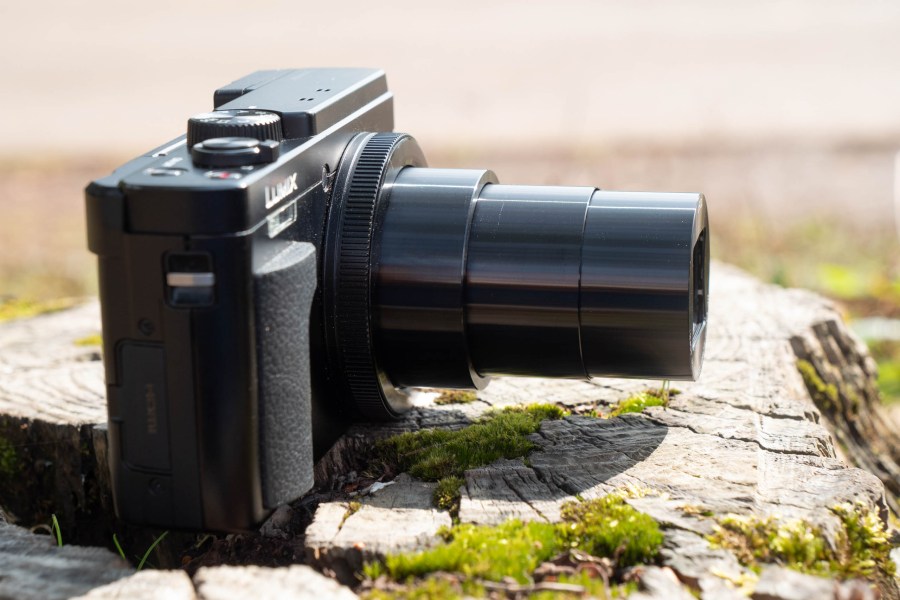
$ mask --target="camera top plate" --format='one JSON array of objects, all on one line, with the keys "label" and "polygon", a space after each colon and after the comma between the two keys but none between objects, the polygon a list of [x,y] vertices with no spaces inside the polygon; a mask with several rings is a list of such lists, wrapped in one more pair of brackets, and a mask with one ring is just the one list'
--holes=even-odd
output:
[{"label": "camera top plate", "polygon": [[261,72],[260,81],[254,81],[254,74],[215,91],[214,102],[217,110],[238,109],[260,109],[280,114],[285,139],[298,139],[311,137],[321,133],[338,123],[346,116],[355,112],[387,91],[386,80],[383,71],[368,69],[294,69],[289,70]]},{"label": "camera top plate", "polygon": [[[247,232],[262,224],[270,213],[322,186],[323,168],[335,169],[349,137],[360,131],[391,131],[393,127],[393,98],[382,70],[357,68],[299,69],[258,71],[214,91],[215,110],[252,109],[272,112],[280,115],[284,137],[280,144],[280,157],[272,163],[238,167],[212,168],[193,164],[184,134],[125,164],[107,177],[94,181],[87,189],[89,208],[104,213],[103,223],[122,232],[201,235],[237,234]],[[275,206],[271,202],[271,189],[282,189],[285,181],[291,181],[291,193]]]}]

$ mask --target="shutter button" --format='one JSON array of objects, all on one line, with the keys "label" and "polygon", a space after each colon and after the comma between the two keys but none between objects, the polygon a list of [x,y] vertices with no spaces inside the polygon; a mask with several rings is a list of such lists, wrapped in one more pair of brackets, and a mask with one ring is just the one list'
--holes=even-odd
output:
[{"label": "shutter button", "polygon": [[279,142],[272,140],[261,141],[255,138],[247,137],[220,137],[208,139],[194,145],[191,149],[192,159],[195,165],[211,167],[235,167],[268,163],[273,162],[280,156],[280,146]]},{"label": "shutter button", "polygon": [[246,137],[224,137],[220,138],[213,138],[202,142],[206,149],[212,151],[226,151],[256,148],[260,143],[258,139]]}]

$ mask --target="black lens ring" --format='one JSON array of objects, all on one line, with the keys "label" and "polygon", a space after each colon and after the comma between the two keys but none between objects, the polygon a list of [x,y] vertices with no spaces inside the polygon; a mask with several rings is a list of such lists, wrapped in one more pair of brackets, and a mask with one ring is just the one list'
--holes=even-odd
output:
[{"label": "black lens ring", "polygon": [[380,420],[395,418],[409,409],[408,398],[396,390],[378,364],[375,351],[371,304],[372,255],[381,203],[389,196],[389,184],[404,166],[425,166],[425,160],[415,140],[404,133],[376,133],[364,141],[361,150],[352,151],[352,144],[339,167],[332,199],[323,283],[325,290],[326,322],[330,327],[328,346],[332,364],[338,371],[355,410],[365,417]]}]

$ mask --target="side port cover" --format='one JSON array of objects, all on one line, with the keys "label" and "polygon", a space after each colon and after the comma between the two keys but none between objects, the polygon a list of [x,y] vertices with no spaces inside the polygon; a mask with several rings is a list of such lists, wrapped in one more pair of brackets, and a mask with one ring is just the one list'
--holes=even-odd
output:
[{"label": "side port cover", "polygon": [[119,346],[119,355],[122,372],[121,409],[122,421],[122,457],[125,463],[135,468],[157,471],[169,471],[171,467],[169,444],[169,425],[165,378],[165,355],[162,346],[155,344],[142,344],[127,342]]}]

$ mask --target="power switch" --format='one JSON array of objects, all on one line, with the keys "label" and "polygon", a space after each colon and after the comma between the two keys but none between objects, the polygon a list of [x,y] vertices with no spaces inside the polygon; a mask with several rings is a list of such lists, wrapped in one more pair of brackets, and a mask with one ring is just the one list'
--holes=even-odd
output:
[{"label": "power switch", "polygon": [[169,253],[166,258],[166,280],[167,296],[169,304],[176,307],[201,307],[213,304],[215,297],[215,275],[213,271],[211,257],[205,253]]}]

